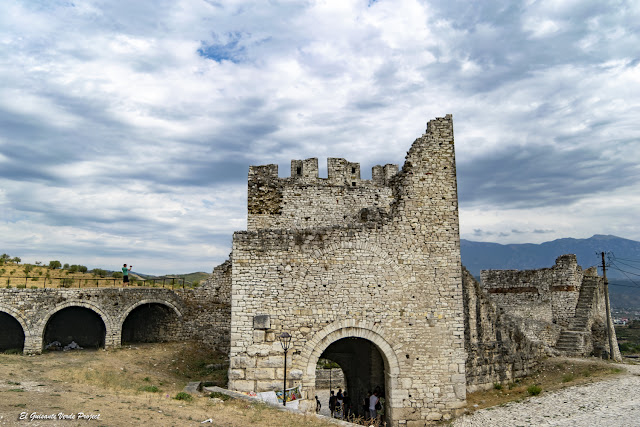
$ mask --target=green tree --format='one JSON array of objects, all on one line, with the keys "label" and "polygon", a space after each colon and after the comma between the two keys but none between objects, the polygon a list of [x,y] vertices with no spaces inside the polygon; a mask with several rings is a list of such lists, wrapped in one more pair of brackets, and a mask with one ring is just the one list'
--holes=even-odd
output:
[{"label": "green tree", "polygon": [[97,276],[104,277],[108,274],[107,273],[105,270],[96,268],[92,270],[92,274],[97,277]]},{"label": "green tree", "polygon": [[13,260],[13,262],[19,265],[21,261],[21,258],[19,257],[14,257]]},{"label": "green tree", "polygon": [[86,266],[80,265],[78,267],[78,271],[80,271],[82,273],[87,273],[88,270]]},{"label": "green tree", "polygon": [[56,269],[61,268],[62,265],[60,261],[54,260],[55,261],[50,261],[49,265],[49,269],[53,269],[52,270]]},{"label": "green tree", "polygon": [[121,278],[123,277],[123,273],[121,272],[117,272],[117,271],[112,273],[112,277],[117,278]]},{"label": "green tree", "polygon": [[3,264],[8,263],[10,260],[10,256],[8,254],[4,253],[1,255],[0,256],[0,260],[2,263]]},{"label": "green tree", "polygon": [[70,267],[68,263],[65,263],[63,267],[63,269],[67,270]]},{"label": "green tree", "polygon": [[73,265],[69,266],[69,271],[72,273],[77,273],[79,270],[79,266],[77,265]]},{"label": "green tree", "polygon": [[29,264],[25,264],[23,267],[23,270],[25,274],[25,276],[28,276],[29,274],[33,269],[33,265]]}]

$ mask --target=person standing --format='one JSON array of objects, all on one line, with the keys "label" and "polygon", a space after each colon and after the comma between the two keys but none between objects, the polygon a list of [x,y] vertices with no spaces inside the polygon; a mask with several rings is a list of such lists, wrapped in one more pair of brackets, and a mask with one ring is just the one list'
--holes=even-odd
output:
[{"label": "person standing", "polygon": [[336,404],[337,400],[335,394],[334,396],[334,391],[330,391],[329,406],[331,417],[334,417],[334,415],[336,408]]},{"label": "person standing", "polygon": [[336,395],[337,402],[336,407],[336,411],[343,417],[344,414],[343,409],[343,404],[344,398],[343,393],[341,388],[340,387]]},{"label": "person standing", "polygon": [[126,286],[129,282],[129,272],[131,271],[132,267],[133,266],[129,266],[127,269],[127,264],[125,263],[122,268],[123,280],[123,286]]},{"label": "person standing", "polygon": [[369,398],[369,406],[370,418],[375,420],[376,418],[377,420],[377,411],[376,407],[379,399],[378,400],[377,392],[374,392]]},{"label": "person standing", "polygon": [[363,416],[366,418],[370,418],[368,417],[369,413],[369,403],[370,399],[371,391],[368,391],[364,399],[363,410]]},{"label": "person standing", "polygon": [[345,389],[343,397],[343,419],[349,419],[349,418],[351,414],[351,401],[350,396],[349,396],[347,391]]},{"label": "person standing", "polygon": [[321,403],[317,395],[315,396],[316,404],[316,413],[320,413],[321,409]]}]

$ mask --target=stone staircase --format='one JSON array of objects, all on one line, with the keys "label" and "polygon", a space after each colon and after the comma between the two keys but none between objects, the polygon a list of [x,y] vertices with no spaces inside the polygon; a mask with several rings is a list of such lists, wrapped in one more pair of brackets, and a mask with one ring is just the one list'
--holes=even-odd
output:
[{"label": "stone staircase", "polygon": [[581,287],[574,318],[572,318],[567,329],[562,330],[556,345],[556,350],[565,355],[570,356],[584,356],[586,351],[585,346],[585,336],[590,332],[587,328],[589,319],[598,285],[597,281],[584,280]]}]

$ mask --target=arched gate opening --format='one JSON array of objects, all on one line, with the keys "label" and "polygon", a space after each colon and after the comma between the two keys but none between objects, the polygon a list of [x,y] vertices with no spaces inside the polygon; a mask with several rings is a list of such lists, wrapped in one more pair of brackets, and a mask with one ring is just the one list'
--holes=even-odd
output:
[{"label": "arched gate opening", "polygon": [[72,341],[84,348],[104,348],[105,344],[106,329],[105,324],[100,315],[88,308],[75,306],[71,306],[62,309],[51,316],[45,327],[43,345],[46,350],[47,345],[57,341],[63,347],[70,344]]},{"label": "arched gate opening", "polygon": [[123,323],[121,335],[121,344],[134,343],[166,342],[174,338],[175,334],[175,329],[178,324],[178,317],[176,313],[172,308],[160,303],[148,303],[139,306],[132,310],[127,316]]},{"label": "arched gate opening", "polygon": [[[365,418],[369,418],[368,408],[364,408],[365,400],[374,392],[384,400],[386,388],[385,379],[385,366],[383,356],[377,346],[372,342],[366,339],[355,337],[347,337],[335,341],[325,349],[320,358],[335,362],[340,368],[344,374],[344,386],[343,391],[347,393],[348,398],[343,399],[348,403],[342,411],[338,411],[337,416],[346,418],[350,415]],[[319,391],[326,387],[326,379],[320,379],[316,374],[316,390]],[[378,412],[378,419],[385,419],[384,408]],[[323,407],[329,407],[328,396],[321,402]],[[338,387],[334,385],[333,390],[336,395],[338,392]]]},{"label": "arched gate opening", "polygon": [[0,312],[0,352],[22,353],[24,348],[25,334],[22,325],[11,315],[4,312]]}]

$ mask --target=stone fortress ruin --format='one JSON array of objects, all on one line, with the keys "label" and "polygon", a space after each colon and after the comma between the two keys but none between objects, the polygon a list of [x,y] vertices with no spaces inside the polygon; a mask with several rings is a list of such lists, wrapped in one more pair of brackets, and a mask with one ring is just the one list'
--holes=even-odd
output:
[{"label": "stone fortress ruin", "polygon": [[[552,268],[529,271],[482,271],[480,284],[461,264],[456,173],[452,116],[430,120],[425,133],[413,143],[400,170],[397,165],[373,166],[371,180],[361,180],[360,164],[333,158],[328,159],[328,178],[319,178],[317,158],[291,161],[291,177],[279,178],[277,165],[251,166],[248,183],[248,230],[234,233],[231,259],[215,268],[211,278],[195,290],[157,292],[151,289],[91,290],[0,290],[0,311],[15,332],[0,332],[0,340],[23,341],[24,352],[40,352],[53,316],[72,306],[95,312],[104,347],[116,347],[126,338],[140,341],[196,339],[229,353],[229,389],[246,392],[281,390],[285,376],[283,350],[276,336],[285,331],[293,336],[286,369],[287,386],[302,388],[301,409],[315,409],[316,366],[320,357],[339,363],[356,413],[368,391],[379,387],[385,394],[384,417],[391,426],[416,426],[453,417],[465,405],[466,393],[529,374],[543,355],[582,355],[610,353],[606,328],[603,282],[594,269],[582,270],[572,255],[561,256]],[[613,356],[620,358],[615,344]]]}]

